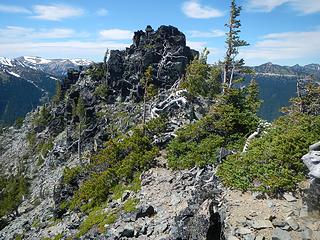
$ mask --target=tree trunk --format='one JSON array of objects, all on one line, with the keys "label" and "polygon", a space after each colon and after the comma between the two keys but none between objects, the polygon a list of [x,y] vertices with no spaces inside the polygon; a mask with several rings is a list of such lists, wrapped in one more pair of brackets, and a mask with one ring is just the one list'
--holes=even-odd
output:
[{"label": "tree trunk", "polygon": [[234,71],[235,67],[234,64],[233,64],[231,72],[231,75],[229,81],[228,87],[229,89],[232,88],[233,83]]}]

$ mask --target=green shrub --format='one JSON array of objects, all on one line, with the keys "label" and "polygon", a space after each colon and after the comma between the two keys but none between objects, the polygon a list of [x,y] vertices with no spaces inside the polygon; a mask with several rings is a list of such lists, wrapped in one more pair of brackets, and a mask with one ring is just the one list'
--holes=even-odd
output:
[{"label": "green shrub", "polygon": [[36,152],[40,154],[44,157],[47,157],[48,153],[52,150],[54,146],[53,141],[52,139],[46,139],[41,142],[37,144],[36,148]]},{"label": "green shrub", "polygon": [[51,116],[49,107],[43,106],[42,106],[39,111],[34,117],[32,120],[32,124],[37,127],[41,129],[45,128],[50,121],[52,116]]},{"label": "green shrub", "polygon": [[76,180],[78,175],[82,170],[83,169],[79,166],[76,167],[72,168],[65,167],[67,168],[64,169],[63,176],[63,182],[66,184],[73,184]]},{"label": "green shrub", "polygon": [[29,146],[33,148],[35,146],[36,142],[36,133],[32,131],[30,132],[28,132],[26,136],[26,139],[29,145]]},{"label": "green shrub", "polygon": [[99,97],[104,98],[106,98],[108,95],[108,88],[106,84],[104,83],[102,84],[101,84],[97,87],[96,88],[94,94]]},{"label": "green shrub", "polygon": [[199,57],[194,59],[187,67],[185,80],[180,87],[186,88],[192,95],[196,96],[200,95],[204,97],[209,97],[211,98],[220,93],[221,85],[221,72],[220,68],[207,64],[207,57],[209,53],[208,49],[204,49],[204,50]]},{"label": "green shrub", "polygon": [[118,217],[117,212],[108,213],[102,208],[96,208],[90,212],[88,216],[82,223],[79,228],[79,232],[77,233],[77,237],[81,237],[82,236],[89,231],[92,227],[97,226],[100,233],[106,232],[105,231],[105,225],[109,225],[114,223]]},{"label": "green shrub", "polygon": [[211,112],[204,118],[177,131],[177,137],[171,141],[167,148],[168,150],[168,162],[170,167],[177,169],[190,168],[194,166],[203,166],[207,164],[214,164],[217,159],[217,154],[221,147],[233,150],[240,150],[243,146],[247,136],[256,130],[260,119],[257,117],[256,113],[259,103],[256,92],[256,86],[251,85],[247,88],[241,89],[230,89],[218,99],[217,104],[213,106]]},{"label": "green shrub", "polygon": [[121,184],[130,185],[134,180],[137,174],[148,169],[153,165],[154,159],[158,154],[158,149],[152,146],[150,139],[142,134],[141,130],[135,130],[131,136],[127,136],[120,138],[113,139],[107,142],[106,147],[100,151],[97,155],[93,157],[91,165],[89,166],[87,170],[90,174],[86,181],[85,180],[76,193],[71,202],[71,208],[80,207],[83,205],[82,209],[89,209],[106,201],[112,193],[112,190],[116,185]]},{"label": "green shrub", "polygon": [[230,156],[227,159],[218,169],[218,174],[226,185],[244,190],[250,189],[274,193],[285,190],[291,190],[295,188],[296,184],[304,178],[305,168],[303,163],[300,158],[308,152],[308,146],[320,140],[320,116],[316,117],[298,114],[281,117],[275,121],[272,128],[266,134],[252,142],[247,153]]},{"label": "green shrub", "polygon": [[15,236],[15,240],[23,240],[23,234],[18,234]]},{"label": "green shrub", "polygon": [[135,211],[138,203],[139,203],[139,199],[131,198],[130,198],[124,203],[123,208],[124,212],[128,213],[133,212]]},{"label": "green shrub", "polygon": [[87,75],[91,76],[92,80],[97,81],[101,80],[101,79],[105,78],[105,71],[103,67],[103,64],[101,63],[100,63],[92,65],[86,72],[86,76]]},{"label": "green shrub", "polygon": [[2,189],[0,197],[0,217],[12,214],[18,215],[18,208],[22,201],[24,195],[25,196],[28,192],[28,187],[29,185],[27,180],[22,176],[11,176],[7,178],[1,177],[0,178],[0,189]]},{"label": "green shrub", "polygon": [[141,190],[141,184],[140,175],[138,172],[131,183],[126,185],[122,183],[120,183],[111,188],[112,195],[112,199],[116,200],[121,198],[123,194],[126,190],[137,192]]},{"label": "green shrub", "polygon": [[151,136],[151,137],[155,135],[160,135],[160,134],[165,132],[167,127],[167,123],[168,121],[166,117],[162,116],[159,117],[155,118],[154,118],[147,122],[146,124],[146,128],[147,134]]},{"label": "green shrub", "polygon": [[22,127],[24,121],[24,117],[18,117],[15,121],[14,126],[19,129]]}]

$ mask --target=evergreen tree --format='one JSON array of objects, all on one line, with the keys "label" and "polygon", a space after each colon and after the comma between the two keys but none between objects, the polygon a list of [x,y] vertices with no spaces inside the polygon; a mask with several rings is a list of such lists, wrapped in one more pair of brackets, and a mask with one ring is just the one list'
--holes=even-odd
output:
[{"label": "evergreen tree", "polygon": [[290,107],[283,108],[282,111],[285,113],[293,114],[294,113],[301,113],[311,115],[319,115],[320,113],[320,84],[310,77],[309,78],[303,79],[297,81],[297,97],[292,99],[291,100],[291,104],[292,103]]},{"label": "evergreen tree", "polygon": [[53,102],[55,105],[59,104],[59,103],[62,98],[62,92],[61,83],[59,82],[57,82],[56,87],[56,92],[53,98]]},{"label": "evergreen tree", "polygon": [[229,30],[227,34],[226,45],[227,43],[227,49],[225,57],[223,64],[224,65],[223,84],[224,84],[223,89],[223,93],[226,88],[231,88],[234,82],[236,72],[240,72],[244,65],[244,60],[242,59],[236,60],[236,58],[239,53],[238,48],[250,45],[245,41],[240,39],[239,33],[240,33],[241,22],[238,18],[240,14],[242,8],[235,3],[235,0],[231,0],[229,23],[225,25]]},{"label": "evergreen tree", "polygon": [[185,80],[182,84],[182,87],[186,88],[191,94],[195,96],[200,95],[206,97],[212,97],[216,94],[220,92],[220,79],[221,72],[219,68],[207,64],[207,59],[209,52],[206,47],[201,54],[190,63],[187,67]]}]

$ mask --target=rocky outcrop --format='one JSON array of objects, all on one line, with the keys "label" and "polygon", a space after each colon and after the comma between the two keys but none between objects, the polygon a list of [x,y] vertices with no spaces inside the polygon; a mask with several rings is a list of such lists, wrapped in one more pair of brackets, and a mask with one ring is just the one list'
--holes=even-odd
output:
[{"label": "rocky outcrop", "polygon": [[152,83],[159,89],[169,89],[185,72],[185,66],[199,53],[186,46],[186,40],[185,35],[176,28],[172,26],[161,26],[155,31],[148,25],[145,31],[138,31],[134,33],[132,45],[124,51],[112,50],[107,64],[109,71],[108,85],[112,87],[115,98],[119,97],[123,100],[133,99],[138,101],[142,99],[143,88],[141,82],[144,72],[150,65],[153,70],[153,76]]}]

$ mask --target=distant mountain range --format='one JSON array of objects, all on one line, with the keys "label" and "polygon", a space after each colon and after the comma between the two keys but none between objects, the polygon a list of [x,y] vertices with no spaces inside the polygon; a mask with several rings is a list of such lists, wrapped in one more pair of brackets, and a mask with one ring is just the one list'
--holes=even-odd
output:
[{"label": "distant mountain range", "polygon": [[310,64],[303,66],[297,65],[299,64],[292,66],[282,66],[270,63],[263,64],[259,66],[252,67],[252,68],[257,74],[264,75],[270,75],[268,76],[277,75],[291,77],[297,77],[310,76],[312,75],[317,78],[320,78],[320,64]]},{"label": "distant mountain range", "polygon": [[[296,88],[298,79],[303,79],[308,76],[312,76],[316,79],[320,79],[320,64],[310,64],[303,66],[298,65],[290,66],[282,66],[270,63],[266,63],[259,66],[251,67],[255,72],[255,78],[259,84],[260,90],[260,97],[263,101],[259,113],[261,117],[269,121],[273,120],[281,115],[280,110],[281,108],[289,105],[290,99],[296,96]],[[251,80],[252,75],[247,77]]]},{"label": "distant mountain range", "polygon": [[35,107],[39,105],[41,101],[53,95],[55,91],[57,81],[61,81],[66,74],[69,68],[73,68],[77,69],[81,66],[91,65],[92,61],[77,59],[47,59],[35,57],[24,56],[12,59],[0,57],[0,123],[11,123],[19,117],[23,117],[26,113],[30,111]]},{"label": "distant mountain range", "polygon": [[[22,117],[28,112],[53,95],[55,91],[57,81],[61,81],[66,74],[68,69],[73,68],[77,69],[81,66],[88,66],[94,62],[82,59],[46,59],[39,57],[22,56],[17,58],[11,59],[0,56],[0,123],[4,123],[9,124],[15,121],[18,117]],[[298,65],[290,66],[282,66],[270,63],[266,63],[259,66],[250,67],[256,72],[255,77],[260,87],[260,97],[263,101],[260,112],[260,115],[265,119],[271,121],[281,115],[279,108],[289,105],[289,100],[296,95],[296,83],[299,78],[312,75],[316,78],[320,79],[320,64],[311,64],[303,66]],[[249,80],[253,76],[247,76]]]}]

